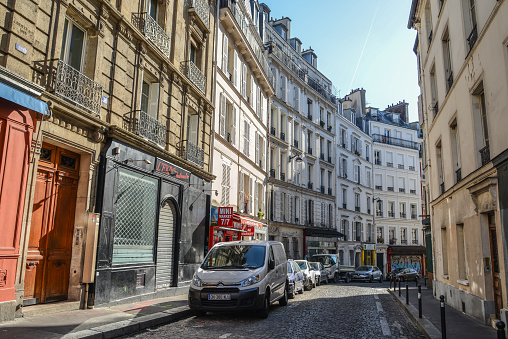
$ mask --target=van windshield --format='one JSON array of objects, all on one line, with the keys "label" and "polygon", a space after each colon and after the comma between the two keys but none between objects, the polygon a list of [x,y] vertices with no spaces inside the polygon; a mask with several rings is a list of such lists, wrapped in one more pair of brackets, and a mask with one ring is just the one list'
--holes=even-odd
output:
[{"label": "van windshield", "polygon": [[202,269],[253,269],[261,267],[264,265],[266,247],[257,245],[235,245],[233,246],[219,246],[215,247],[209,252],[201,266]]}]

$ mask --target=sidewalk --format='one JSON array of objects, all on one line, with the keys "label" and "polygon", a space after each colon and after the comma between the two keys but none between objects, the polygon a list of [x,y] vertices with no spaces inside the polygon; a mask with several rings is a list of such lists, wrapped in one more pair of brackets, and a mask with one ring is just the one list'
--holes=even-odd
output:
[{"label": "sidewalk", "polygon": [[167,298],[153,299],[147,301],[86,310],[66,311],[49,315],[17,319],[13,321],[0,324],[0,338],[35,338],[39,339],[54,338],[95,338],[99,339],[106,338],[112,338],[140,331],[151,327],[165,324],[191,316],[191,312],[187,305],[187,294]]},{"label": "sidewalk", "polygon": [[[409,305],[406,305],[406,300],[405,281],[401,285],[401,297],[399,297],[398,284],[395,290],[391,289],[390,292],[394,298],[404,309],[409,316],[428,338],[437,339],[441,339],[441,313],[439,300],[434,298],[432,289],[422,286],[422,309],[423,319],[418,319],[418,289],[413,281],[409,283]],[[497,333],[492,327],[486,326],[449,306],[445,305],[446,335],[448,339],[461,338],[459,339],[497,338]]]}]

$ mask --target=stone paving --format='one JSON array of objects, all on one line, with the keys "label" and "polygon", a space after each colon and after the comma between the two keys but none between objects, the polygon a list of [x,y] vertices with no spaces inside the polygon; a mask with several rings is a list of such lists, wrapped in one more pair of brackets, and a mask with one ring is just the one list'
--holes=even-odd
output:
[{"label": "stone paving", "polygon": [[288,306],[282,307],[277,303],[272,305],[269,317],[263,320],[255,317],[253,313],[209,313],[203,317],[193,317],[143,332],[132,337],[139,338],[263,338],[400,338],[426,338],[411,321],[400,307],[387,292],[388,283],[384,283],[344,283],[323,285],[301,295],[297,295],[295,299],[290,300]]}]

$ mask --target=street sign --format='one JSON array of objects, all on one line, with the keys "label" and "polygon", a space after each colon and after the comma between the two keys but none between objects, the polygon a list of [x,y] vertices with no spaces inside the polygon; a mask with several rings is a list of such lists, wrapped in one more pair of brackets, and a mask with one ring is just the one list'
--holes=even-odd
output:
[{"label": "street sign", "polygon": [[376,250],[376,244],[364,244],[364,250]]},{"label": "street sign", "polygon": [[233,226],[233,207],[219,207],[218,218],[218,226],[229,227]]}]

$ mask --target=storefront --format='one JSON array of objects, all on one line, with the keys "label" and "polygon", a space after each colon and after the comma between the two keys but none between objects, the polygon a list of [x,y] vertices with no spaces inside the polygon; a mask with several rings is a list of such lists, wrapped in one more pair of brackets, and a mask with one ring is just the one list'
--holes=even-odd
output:
[{"label": "storefront", "polygon": [[369,265],[373,266],[376,265],[375,258],[376,260],[376,244],[363,244],[362,253],[362,260],[361,258],[362,265]]},{"label": "storefront", "polygon": [[22,232],[27,183],[30,165],[34,157],[35,147],[31,148],[34,141],[39,142],[41,135],[40,121],[44,115],[49,115],[49,110],[47,104],[37,98],[43,93],[43,88],[23,79],[0,66],[0,224],[2,228],[2,235],[0,239],[0,321],[13,319],[17,303],[15,299],[16,285],[16,278],[19,274],[18,269],[21,265],[17,262],[21,258],[20,247],[20,240],[22,236]]},{"label": "storefront", "polygon": [[177,287],[187,284],[204,257],[207,243],[210,205],[209,183],[185,169],[114,139],[109,139],[101,154],[97,210],[101,215],[94,291],[95,305],[103,304],[117,300],[143,295],[162,296],[170,287]]},{"label": "storefront", "polygon": [[397,268],[411,268],[417,270],[422,277],[424,275],[425,269],[424,257],[426,249],[422,246],[389,246],[387,252],[387,256],[388,266],[389,272]]},{"label": "storefront", "polygon": [[306,229],[304,235],[304,253],[310,257],[316,254],[337,254],[337,246],[339,238],[343,238],[343,234],[334,230],[310,229]]},{"label": "storefront", "polygon": [[263,223],[237,213],[233,213],[233,225],[229,227],[219,226],[218,223],[218,207],[211,207],[211,218],[209,240],[209,248],[210,248],[217,243],[242,240],[266,240],[266,231],[267,227]]}]

